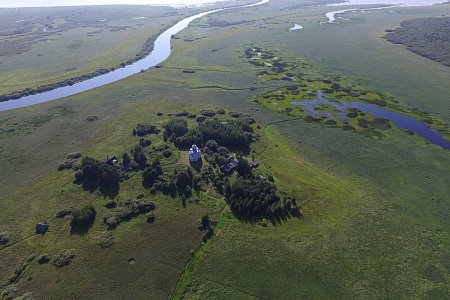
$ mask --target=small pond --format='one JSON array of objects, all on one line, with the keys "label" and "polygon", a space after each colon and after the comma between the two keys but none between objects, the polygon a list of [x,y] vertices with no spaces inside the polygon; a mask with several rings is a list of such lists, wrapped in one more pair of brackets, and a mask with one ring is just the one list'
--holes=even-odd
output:
[{"label": "small pond", "polygon": [[445,149],[450,150],[450,142],[443,135],[443,134],[410,116],[388,110],[379,106],[356,101],[351,102],[341,101],[336,101],[336,102],[325,99],[323,94],[318,90],[318,97],[312,100],[298,101],[291,102],[290,104],[300,107],[305,110],[307,115],[312,116],[319,116],[331,119],[333,118],[331,112],[318,111],[319,105],[326,105],[334,107],[335,111],[337,111],[337,115],[342,118],[344,123],[348,122],[347,115],[347,109],[358,109],[369,114],[375,118],[389,120],[401,130],[408,130],[413,132],[431,142]]},{"label": "small pond", "polygon": [[290,28],[289,31],[296,31],[304,28],[304,27],[298,24],[295,24],[294,27]]}]

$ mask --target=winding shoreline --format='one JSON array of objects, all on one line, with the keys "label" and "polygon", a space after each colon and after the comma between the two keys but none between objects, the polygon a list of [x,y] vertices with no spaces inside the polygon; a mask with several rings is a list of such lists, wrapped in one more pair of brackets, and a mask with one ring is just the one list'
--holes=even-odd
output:
[{"label": "winding shoreline", "polygon": [[[261,5],[269,2],[271,0],[263,0],[256,3],[250,4],[216,9],[200,13],[183,19],[160,34],[154,41],[154,45],[153,49],[148,56],[124,67],[113,71],[104,69],[99,76],[95,76],[73,84],[69,84],[65,86],[47,90],[40,93],[35,93],[31,90],[27,91],[28,95],[22,97],[14,98],[10,100],[4,100],[0,102],[0,111],[4,111],[29,106],[36,104],[43,103],[70,96],[109,84],[128,77],[155,66],[168,58],[171,52],[171,37],[184,29],[194,20],[209,14],[226,10],[251,7]],[[79,77],[87,76],[87,74]]]}]

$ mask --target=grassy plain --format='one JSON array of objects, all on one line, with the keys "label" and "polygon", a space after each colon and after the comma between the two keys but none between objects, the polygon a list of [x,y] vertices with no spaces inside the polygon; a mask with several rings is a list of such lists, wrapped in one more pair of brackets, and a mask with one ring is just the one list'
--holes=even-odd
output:
[{"label": "grassy plain", "polygon": [[[276,50],[284,60],[308,59],[334,75],[340,73],[383,93],[389,93],[405,107],[415,107],[433,114],[448,123],[448,68],[416,56],[400,46],[392,45],[382,38],[385,27],[394,28],[402,19],[443,14],[450,9],[448,5],[438,7],[395,9],[397,13],[381,11],[345,15],[351,19],[335,24],[320,24],[329,8],[306,7],[310,3],[293,4],[289,1],[271,1],[269,5],[244,11],[212,15],[196,22],[173,41],[173,53],[160,69],[153,69],[113,84],[71,97],[36,106],[0,113],[0,169],[8,171],[0,173],[0,231],[12,231],[10,246],[0,249],[0,284],[5,288],[5,279],[32,254],[55,253],[63,249],[76,248],[77,255],[71,265],[60,269],[32,262],[19,280],[17,295],[30,291],[37,297],[70,298],[167,298],[173,291],[191,256],[190,251],[200,245],[202,235],[196,228],[197,219],[206,211],[217,217],[223,207],[223,200],[206,195],[184,210],[179,200],[149,195],[141,186],[139,176],[133,177],[120,190],[119,199],[135,198],[141,192],[157,204],[155,224],[148,225],[141,217],[120,225],[114,232],[114,243],[106,250],[98,246],[106,227],[100,221],[106,200],[100,194],[84,192],[72,183],[73,173],[56,171],[56,166],[68,153],[76,151],[97,157],[112,154],[119,155],[134,143],[130,131],[139,121],[162,125],[168,113],[223,108],[252,114],[265,131],[263,142],[255,145],[256,157],[261,163],[260,172],[273,174],[281,189],[294,192],[301,198],[303,219],[293,218],[265,226],[239,219],[226,210],[220,219],[217,235],[208,242],[194,261],[175,294],[175,298],[242,299],[321,299],[336,298],[369,299],[401,298],[416,299],[448,299],[450,278],[449,177],[450,156],[448,152],[419,138],[392,131],[383,140],[372,140],[360,135],[312,123],[268,110],[250,101],[284,83],[258,79],[259,69],[248,64],[243,51],[253,44]],[[80,206],[90,202],[100,211],[97,221],[85,236],[71,235],[66,220],[53,219],[54,213],[72,204]],[[47,219],[52,225],[45,236],[34,235],[34,223]],[[293,23],[301,24],[305,30],[288,32]],[[86,121],[88,115],[98,115],[98,121]],[[215,26],[219,21],[236,22],[228,25]],[[182,69],[195,69],[195,74],[184,74]],[[155,117],[158,111],[164,112],[164,118]],[[132,257],[136,264],[128,264]]]}]

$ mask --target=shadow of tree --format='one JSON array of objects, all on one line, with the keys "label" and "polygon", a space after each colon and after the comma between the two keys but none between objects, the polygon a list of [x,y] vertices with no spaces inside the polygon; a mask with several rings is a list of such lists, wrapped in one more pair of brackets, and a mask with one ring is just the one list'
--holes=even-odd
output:
[{"label": "shadow of tree", "polygon": [[200,172],[203,166],[203,160],[201,157],[198,161],[194,162],[190,162],[190,166],[197,172]]},{"label": "shadow of tree", "polygon": [[98,190],[102,194],[104,198],[114,199],[119,193],[120,189],[120,185],[116,184],[112,186],[105,186],[99,185],[97,182],[87,181],[86,180],[81,183],[83,191],[90,192],[88,193],[93,193]]},{"label": "shadow of tree", "polygon": [[93,226],[94,222],[90,222],[92,223],[82,225],[74,226],[71,227],[70,234],[72,235],[76,234],[77,235],[83,236],[87,234],[90,228]]},{"label": "shadow of tree", "polygon": [[290,211],[277,212],[270,215],[263,214],[257,215],[241,215],[235,212],[232,212],[234,217],[240,221],[240,222],[254,225],[259,224],[263,224],[267,220],[274,226],[282,225],[283,223],[292,218],[303,219],[302,213],[298,210],[292,210]]}]

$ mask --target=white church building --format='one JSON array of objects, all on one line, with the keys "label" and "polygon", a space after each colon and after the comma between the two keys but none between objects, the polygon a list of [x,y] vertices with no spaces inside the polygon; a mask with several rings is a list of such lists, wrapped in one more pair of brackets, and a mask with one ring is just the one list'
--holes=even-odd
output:
[{"label": "white church building", "polygon": [[191,162],[195,162],[199,160],[201,157],[201,152],[199,148],[194,144],[193,144],[189,151],[188,156],[189,154],[189,159]]}]

